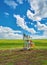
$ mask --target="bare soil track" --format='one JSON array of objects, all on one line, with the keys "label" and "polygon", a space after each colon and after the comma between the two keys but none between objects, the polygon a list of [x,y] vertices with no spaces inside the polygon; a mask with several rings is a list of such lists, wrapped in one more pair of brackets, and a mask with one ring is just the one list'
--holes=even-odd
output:
[{"label": "bare soil track", "polygon": [[0,50],[0,65],[47,65],[47,50],[4,50],[6,51]]}]

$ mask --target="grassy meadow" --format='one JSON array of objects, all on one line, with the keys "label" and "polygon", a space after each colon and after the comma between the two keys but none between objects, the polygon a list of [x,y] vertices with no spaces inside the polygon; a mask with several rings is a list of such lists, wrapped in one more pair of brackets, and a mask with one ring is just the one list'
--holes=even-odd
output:
[{"label": "grassy meadow", "polygon": [[[16,49],[23,48],[23,46],[25,42],[22,40],[5,40],[7,39],[3,40],[4,39],[0,40],[0,49],[5,49],[3,50],[8,49],[15,49],[18,48]],[[40,48],[47,49],[47,39],[38,39],[36,40],[32,40],[35,45],[35,48],[42,49]]]}]

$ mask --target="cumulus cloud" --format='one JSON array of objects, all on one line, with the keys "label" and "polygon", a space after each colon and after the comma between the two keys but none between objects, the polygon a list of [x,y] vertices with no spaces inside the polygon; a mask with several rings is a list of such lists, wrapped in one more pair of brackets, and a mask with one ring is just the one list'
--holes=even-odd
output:
[{"label": "cumulus cloud", "polygon": [[34,20],[32,21],[37,21],[41,20],[41,17],[39,16],[35,16],[35,14],[34,14],[29,10],[27,10],[27,16],[28,18]]},{"label": "cumulus cloud", "polygon": [[[18,32],[21,33],[21,31],[17,30],[15,31],[12,29],[8,27],[6,27],[0,26],[0,39],[23,39],[23,35],[22,34],[18,34]],[[47,31],[46,29],[42,36],[38,35],[33,35],[31,36],[33,40],[34,39],[43,39],[47,38]],[[15,33],[16,33],[16,34],[15,35]]]},{"label": "cumulus cloud", "polygon": [[47,29],[44,29],[43,34],[41,35],[35,34],[31,36],[33,40],[34,39],[47,39]]},{"label": "cumulus cloud", "polygon": [[15,1],[11,0],[4,0],[4,3],[13,8],[14,10],[16,8],[17,4]]},{"label": "cumulus cloud", "polygon": [[[43,34],[41,35],[37,35],[39,34],[32,35],[32,38],[35,39],[47,39],[47,26],[45,24],[41,24],[41,23],[37,21],[37,25],[34,25],[39,29],[37,30],[42,30],[43,32]],[[36,33],[37,33],[37,32],[36,31]]]},{"label": "cumulus cloud", "polygon": [[0,26],[0,39],[22,39],[23,35],[22,37],[22,34],[18,34],[22,32],[18,30],[16,30],[16,31],[8,27],[6,27]]},{"label": "cumulus cloud", "polygon": [[41,22],[37,22],[37,26],[39,30],[47,30],[47,26],[44,24],[39,23]]},{"label": "cumulus cloud", "polygon": [[29,10],[27,12],[27,16],[29,19],[33,19],[34,14]]},{"label": "cumulus cloud", "polygon": [[32,28],[29,28],[26,24],[24,18],[20,17],[20,15],[16,15],[14,14],[15,19],[16,17],[17,22],[16,22],[18,26],[19,26],[25,30],[27,30],[27,31],[32,33],[32,34],[37,32]]},{"label": "cumulus cloud", "polygon": [[38,35],[34,35],[33,34],[32,39],[47,39],[47,37],[44,33],[42,36]]},{"label": "cumulus cloud", "polygon": [[[47,18],[47,0],[28,0],[28,1],[30,5],[30,9],[35,11],[34,16],[31,12],[27,11],[28,15],[29,15],[30,12],[30,17],[28,18],[35,20],[36,21],[37,19],[37,21],[42,19],[43,18]],[[28,12],[29,12],[29,13],[28,14]],[[32,17],[31,18],[31,16],[32,16]]]}]

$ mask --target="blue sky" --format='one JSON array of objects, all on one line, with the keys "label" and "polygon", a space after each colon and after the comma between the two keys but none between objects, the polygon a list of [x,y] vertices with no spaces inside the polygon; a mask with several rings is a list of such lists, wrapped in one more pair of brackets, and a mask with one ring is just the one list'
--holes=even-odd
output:
[{"label": "blue sky", "polygon": [[47,37],[47,0],[41,0],[43,1],[37,0],[0,0],[0,38],[3,39],[18,39],[19,37],[19,39],[23,37],[23,35],[21,34],[26,33],[24,34],[29,35],[34,39],[42,38],[40,39],[45,38],[47,38],[46,35]]}]

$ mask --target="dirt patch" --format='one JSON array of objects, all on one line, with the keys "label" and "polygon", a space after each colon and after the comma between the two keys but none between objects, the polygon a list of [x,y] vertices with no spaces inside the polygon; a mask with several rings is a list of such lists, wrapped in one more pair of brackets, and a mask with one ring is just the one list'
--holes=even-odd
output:
[{"label": "dirt patch", "polygon": [[0,50],[0,65],[47,65],[47,50],[16,50],[18,51],[14,50],[4,50],[6,51]]}]

